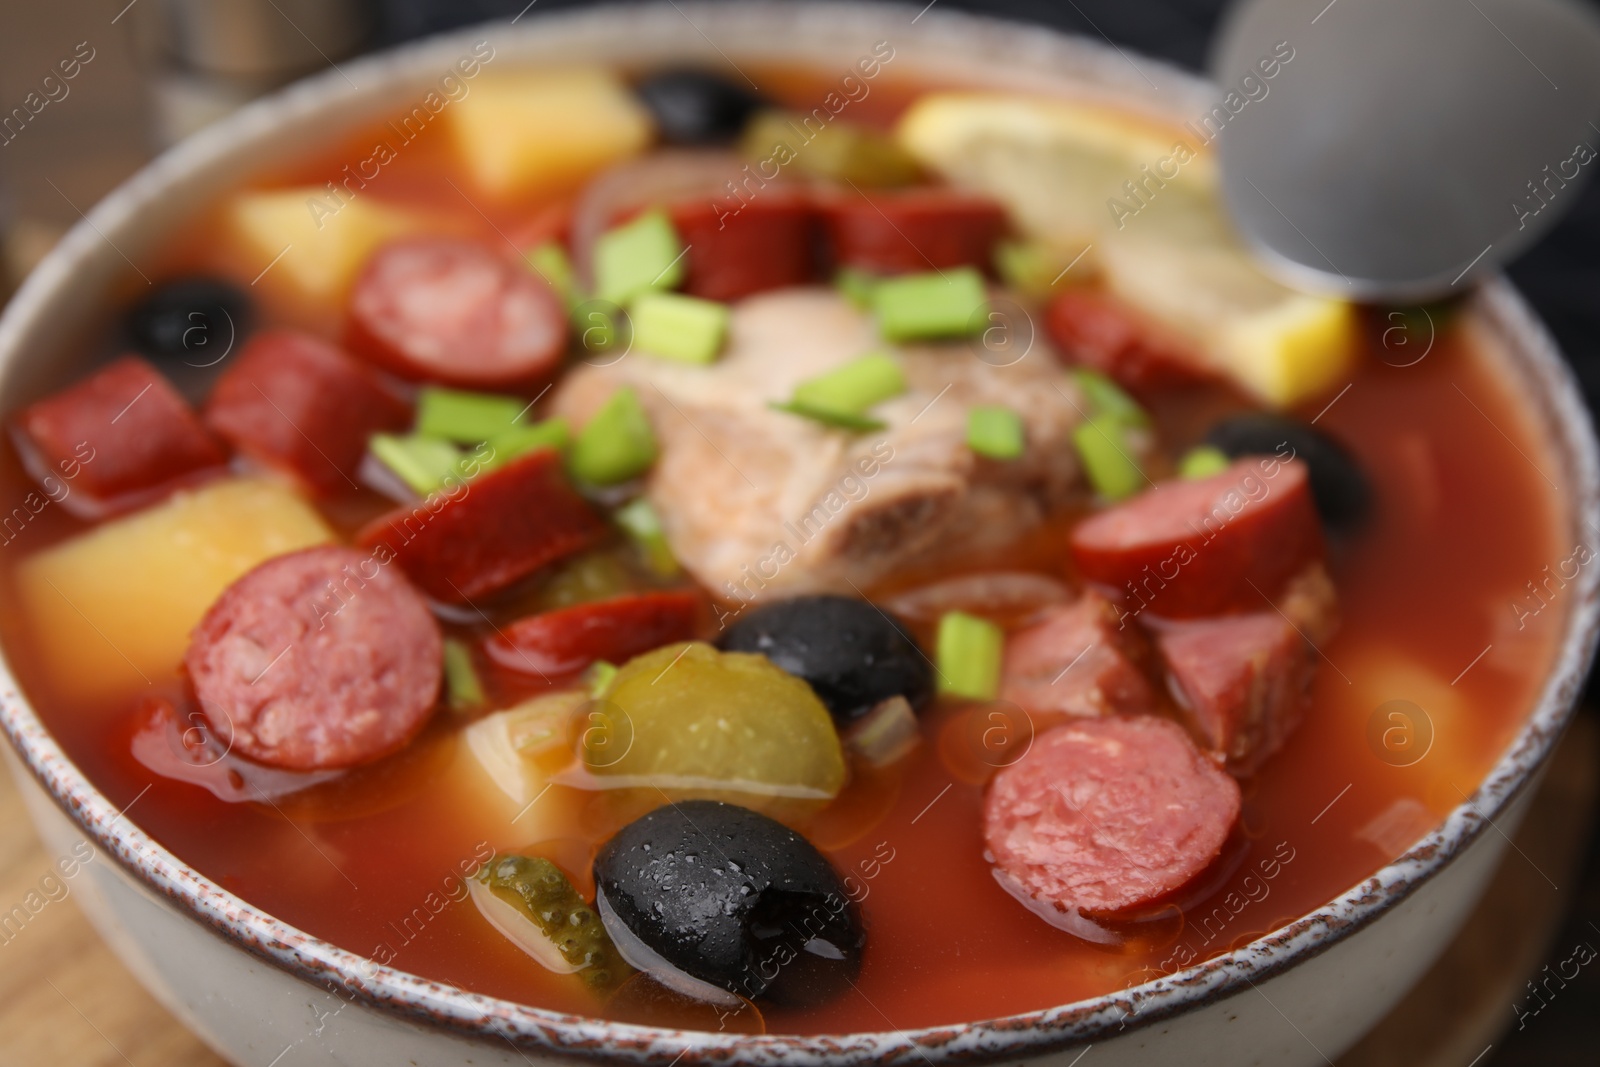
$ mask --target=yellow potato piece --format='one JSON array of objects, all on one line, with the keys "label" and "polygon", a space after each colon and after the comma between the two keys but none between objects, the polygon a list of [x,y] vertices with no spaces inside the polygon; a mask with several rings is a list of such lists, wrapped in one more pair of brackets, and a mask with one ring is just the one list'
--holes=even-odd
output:
[{"label": "yellow potato piece", "polygon": [[346,193],[342,201],[324,187],[306,187],[238,195],[227,210],[227,222],[240,249],[243,269],[261,271],[263,283],[292,290],[294,295],[320,303],[333,303],[342,299],[361,267],[379,246],[418,228],[419,220],[411,214],[366,198],[355,198]]},{"label": "yellow potato piece", "polygon": [[149,683],[170,679],[177,671],[195,625],[228,584],[267,558],[332,540],[332,534],[312,507],[284,486],[270,481],[237,479],[177,494],[161,504],[110,522],[30,557],[16,571],[18,599],[36,657],[59,691],[70,698],[97,699],[137,692]]},{"label": "yellow potato piece", "polygon": [[521,73],[486,79],[448,111],[448,121],[464,164],[480,189],[498,198],[562,191],[577,185],[599,169],[640,152],[652,138],[652,125],[648,113],[616,76],[595,67]]}]

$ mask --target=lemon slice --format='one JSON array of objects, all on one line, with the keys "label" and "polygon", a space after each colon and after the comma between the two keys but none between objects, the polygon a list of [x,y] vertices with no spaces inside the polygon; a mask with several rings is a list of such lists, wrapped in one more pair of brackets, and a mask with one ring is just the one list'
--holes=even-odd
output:
[{"label": "lemon slice", "polygon": [[1070,100],[981,92],[950,92],[924,96],[903,117],[896,131],[901,144],[919,161],[954,184],[995,196],[1030,237],[1075,254],[1086,247],[1109,291],[1191,342],[1201,359],[1262,401],[1278,407],[1298,404],[1333,386],[1349,370],[1357,338],[1353,310],[1347,302],[1300,295],[1262,274],[1218,207],[1216,164],[1195,128],[1164,127],[1145,119]]}]

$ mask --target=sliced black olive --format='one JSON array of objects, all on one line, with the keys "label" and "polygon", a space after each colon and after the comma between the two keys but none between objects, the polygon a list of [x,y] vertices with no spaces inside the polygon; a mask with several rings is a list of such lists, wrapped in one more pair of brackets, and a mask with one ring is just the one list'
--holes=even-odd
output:
[{"label": "sliced black olive", "polygon": [[739,806],[701,799],[660,807],[623,828],[600,851],[594,863],[597,907],[614,943],[628,962],[682,992],[695,994],[701,982],[710,994],[729,994],[791,1006],[815,1005],[843,991],[858,975],[865,938],[854,903],[830,863],[801,835],[770,818]]},{"label": "sliced black olive", "polygon": [[1206,441],[1233,458],[1248,455],[1292,455],[1307,464],[1312,492],[1319,514],[1327,527],[1334,532],[1347,532],[1360,525],[1370,509],[1371,491],[1369,481],[1351,453],[1339,442],[1308,424],[1292,418],[1257,411],[1229,418],[1215,425],[1207,434]]},{"label": "sliced black olive", "polygon": [[879,701],[902,695],[916,710],[925,707],[934,696],[932,666],[904,625],[868,601],[843,596],[813,595],[779,601],[751,610],[727,629],[718,643],[724,650],[761,653],[782,669],[808,682],[840,725],[847,725],[865,716]]},{"label": "sliced black olive", "polygon": [[127,324],[133,347],[149,355],[183,360],[194,367],[212,366],[237,346],[249,326],[250,304],[245,294],[227,283],[207,278],[183,278],[163,284],[129,313]]},{"label": "sliced black olive", "polygon": [[754,93],[717,75],[694,69],[678,69],[664,71],[647,77],[638,84],[636,92],[653,114],[663,139],[669,143],[684,145],[706,145],[731,143],[739,137],[750,117],[764,102]]}]

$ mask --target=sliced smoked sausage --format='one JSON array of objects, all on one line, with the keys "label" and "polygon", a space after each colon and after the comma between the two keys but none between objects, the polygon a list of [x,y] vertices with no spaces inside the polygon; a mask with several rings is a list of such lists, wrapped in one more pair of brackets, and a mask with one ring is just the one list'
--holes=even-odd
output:
[{"label": "sliced smoked sausage", "polygon": [[1030,625],[1009,635],[1005,647],[1000,696],[1032,712],[1058,712],[1078,717],[1154,711],[1156,696],[1140,665],[1146,651],[1137,626],[1122,624],[1116,606],[1092,589],[1070,604],[1054,606]]},{"label": "sliced smoked sausage", "polygon": [[918,272],[968,265],[987,270],[991,264],[994,246],[1006,229],[1005,209],[987,197],[948,189],[926,187],[895,191],[877,191],[870,195],[842,192],[822,199],[823,215],[836,263],[879,274]]},{"label": "sliced smoked sausage", "polygon": [[1192,880],[1218,857],[1238,817],[1242,798],[1236,782],[1197,749],[1182,728],[1165,718],[1138,716],[1083,720],[1038,735],[1028,753],[996,775],[985,802],[984,838],[1000,872],[1037,903],[1096,916],[1112,916],[1165,898]]},{"label": "sliced smoked sausage", "polygon": [[318,337],[292,330],[272,330],[252,337],[218,381],[204,410],[206,425],[241,451],[270,467],[285,470],[318,493],[331,494],[356,490],[355,475],[372,433],[404,429],[411,421],[411,406],[390,391],[372,370]]},{"label": "sliced smoked sausage", "polygon": [[687,248],[684,290],[692,295],[718,301],[731,301],[772,289],[807,284],[815,278],[816,212],[807,194],[802,190],[775,187],[761,190],[745,202],[718,191],[718,195],[680,201],[669,208],[670,219]]},{"label": "sliced smoked sausage", "polygon": [[489,658],[508,669],[539,674],[562,674],[580,670],[600,659],[617,664],[664,645],[693,639],[703,600],[697,592],[680,590],[630,594],[576,605],[523,618],[500,628],[484,642]]},{"label": "sliced smoked sausage", "polygon": [[[154,367],[136,356],[124,356],[87,378],[26,408],[17,418],[14,435],[25,467],[68,511],[85,518],[100,518],[149,503],[169,490],[221,469],[228,459],[225,450],[203,426],[186,401]],[[66,485],[68,492],[57,493],[56,485]]]},{"label": "sliced smoked sausage", "polygon": [[549,379],[557,369],[567,338],[567,317],[559,297],[535,272],[477,241],[435,236],[404,239],[382,247],[368,262],[354,286],[349,307],[348,344],[354,354],[405,378],[470,388],[529,388]]},{"label": "sliced smoked sausage", "polygon": [[420,594],[382,557],[339,546],[321,546],[273,558],[243,575],[213,604],[194,633],[183,664],[212,731],[232,751],[263,764],[297,770],[340,768],[367,763],[403,748],[422,728],[436,705],[442,672],[442,633]]},{"label": "sliced smoked sausage", "polygon": [[1323,542],[1304,464],[1270,457],[1247,457],[1208,479],[1168,481],[1085,520],[1074,528],[1069,539],[1073,558],[1084,577],[1113,591],[1133,614],[1184,618],[1264,608],[1294,573],[1322,556]]}]

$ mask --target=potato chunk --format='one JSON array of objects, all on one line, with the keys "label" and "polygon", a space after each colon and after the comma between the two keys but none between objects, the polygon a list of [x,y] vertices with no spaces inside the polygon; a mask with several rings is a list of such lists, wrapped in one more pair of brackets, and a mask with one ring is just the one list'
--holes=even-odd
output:
[{"label": "potato chunk", "polygon": [[187,647],[191,630],[223,590],[242,574],[268,558],[332,540],[332,534],[314,510],[287,487],[265,480],[229,479],[175,495],[163,503],[113,521],[31,556],[17,570],[17,597],[39,663],[55,686],[70,698],[95,699],[130,693],[174,676]]},{"label": "potato chunk", "polygon": [[474,88],[471,95],[450,107],[448,117],[460,155],[478,187],[497,198],[558,192],[574,186],[599,169],[641,151],[652,137],[650,116],[613,74],[592,67],[563,70],[541,71],[488,79]]},{"label": "potato chunk", "polygon": [[369,199],[338,199],[325,188],[314,186],[239,195],[228,208],[228,223],[239,246],[242,269],[264,272],[263,282],[319,304],[332,304],[342,299],[356,274],[377,247],[418,227],[419,223],[412,215]]}]

